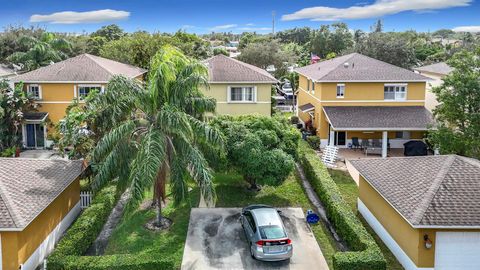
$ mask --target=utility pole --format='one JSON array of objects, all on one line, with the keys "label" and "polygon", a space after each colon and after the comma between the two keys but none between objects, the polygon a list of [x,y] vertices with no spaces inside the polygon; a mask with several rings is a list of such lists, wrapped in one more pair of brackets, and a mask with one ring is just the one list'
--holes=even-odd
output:
[{"label": "utility pole", "polygon": [[274,11],[272,11],[272,34],[275,35],[275,18],[276,12]]}]

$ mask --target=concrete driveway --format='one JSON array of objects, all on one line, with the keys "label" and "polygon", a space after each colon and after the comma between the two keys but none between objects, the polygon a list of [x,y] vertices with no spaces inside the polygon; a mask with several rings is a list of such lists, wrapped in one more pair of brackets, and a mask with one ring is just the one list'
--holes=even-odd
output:
[{"label": "concrete driveway", "polygon": [[328,270],[328,266],[309,226],[306,224],[304,214],[301,208],[281,208],[284,222],[289,236],[294,246],[293,255],[290,261],[278,262],[261,262],[251,258],[245,236],[239,220],[241,208],[194,208],[191,212],[187,238],[182,261],[182,270],[199,269],[289,269],[309,269]]}]

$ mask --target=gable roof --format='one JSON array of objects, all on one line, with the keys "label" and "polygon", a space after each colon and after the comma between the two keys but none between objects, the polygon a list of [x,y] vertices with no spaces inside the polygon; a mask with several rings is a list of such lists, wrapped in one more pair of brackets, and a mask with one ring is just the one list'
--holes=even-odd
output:
[{"label": "gable roof", "polygon": [[447,63],[443,62],[433,64],[414,68],[414,70],[421,72],[425,72],[434,73],[442,75],[447,75],[454,70],[453,69],[453,68],[448,65]]},{"label": "gable roof", "polygon": [[147,70],[141,68],[104,58],[88,54],[83,54],[34,70],[12,78],[12,81],[17,82],[91,82],[106,83],[115,75],[122,75],[130,78],[134,78],[147,72]]},{"label": "gable roof", "polygon": [[361,130],[365,131],[378,130],[425,130],[434,125],[433,115],[423,106],[323,106],[323,109],[330,123],[335,130]]},{"label": "gable roof", "polygon": [[415,228],[426,228],[430,227],[447,228],[480,227],[480,161],[456,155],[439,155],[437,156],[403,157],[394,158],[350,160],[351,163],[374,189]]},{"label": "gable roof", "polygon": [[303,67],[295,69],[296,72],[318,82],[336,82],[359,81],[376,81],[393,82],[416,81],[423,82],[431,79],[414,72],[385,62],[357,53],[353,53],[327,60]]},{"label": "gable roof", "polygon": [[220,54],[203,61],[207,65],[209,76],[209,82],[213,83],[238,82],[238,83],[245,82],[270,83],[276,83],[277,81],[272,75],[265,70],[260,68],[226,56],[221,54]]},{"label": "gable roof", "polygon": [[35,159],[13,158],[0,158],[0,231],[11,231],[22,230],[27,226],[69,186],[83,172],[83,162],[79,160],[73,161],[57,159]]},{"label": "gable roof", "polygon": [[4,65],[0,64],[0,77],[4,77],[13,75],[15,74],[15,70],[8,67]]}]

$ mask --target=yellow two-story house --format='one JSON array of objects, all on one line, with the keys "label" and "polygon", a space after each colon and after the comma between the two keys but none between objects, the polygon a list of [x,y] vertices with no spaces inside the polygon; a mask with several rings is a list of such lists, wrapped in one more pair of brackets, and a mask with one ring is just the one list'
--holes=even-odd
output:
[{"label": "yellow two-story house", "polygon": [[142,80],[147,70],[89,54],[81,54],[81,55],[58,62],[18,76],[11,79],[15,83],[24,83],[24,89],[35,101],[39,105],[38,112],[30,113],[25,113],[25,122],[22,127],[23,141],[24,147],[29,148],[43,148],[48,146],[47,137],[47,128],[44,122],[49,118],[52,123],[56,124],[65,117],[66,108],[71,104],[73,99],[77,98],[81,101],[90,91],[95,90],[102,92],[110,79],[115,75],[121,75],[131,78],[136,78]]},{"label": "yellow two-story house", "polygon": [[252,114],[271,115],[271,93],[272,85],[278,81],[266,71],[260,68],[220,54],[204,61],[208,69],[209,77],[209,89],[205,89],[205,95],[215,98],[217,103],[216,113],[229,115]]},{"label": "yellow two-story house", "polygon": [[357,53],[353,53],[296,69],[299,75],[298,108],[297,112],[300,120],[320,137],[322,146],[333,145],[340,147],[359,147],[378,141],[382,156],[386,157],[388,148],[402,148],[404,143],[412,139],[421,139],[433,121],[431,113],[425,109],[425,91],[428,78],[416,73]]}]

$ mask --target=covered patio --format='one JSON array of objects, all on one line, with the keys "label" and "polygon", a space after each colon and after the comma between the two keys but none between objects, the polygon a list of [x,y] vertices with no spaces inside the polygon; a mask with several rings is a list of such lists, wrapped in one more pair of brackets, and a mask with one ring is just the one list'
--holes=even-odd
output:
[{"label": "covered patio", "polygon": [[[422,140],[426,131],[434,124],[432,114],[422,106],[324,106],[323,110],[329,126],[328,145],[332,145],[342,148],[346,148],[360,150],[359,153],[366,156],[373,155],[379,155],[385,157],[403,153],[403,144],[412,140]],[[398,149],[402,151],[395,151],[392,149]]]}]

